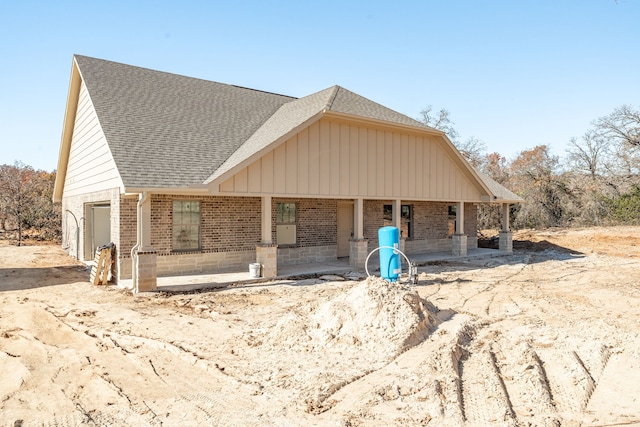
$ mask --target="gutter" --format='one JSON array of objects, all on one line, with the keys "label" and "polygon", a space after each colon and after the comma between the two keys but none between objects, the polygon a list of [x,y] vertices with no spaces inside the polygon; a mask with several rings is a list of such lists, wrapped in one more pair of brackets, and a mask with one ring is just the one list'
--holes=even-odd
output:
[{"label": "gutter", "polygon": [[137,205],[137,219],[136,226],[137,230],[136,237],[136,244],[132,247],[131,251],[132,267],[132,290],[136,293],[138,292],[137,273],[137,265],[138,257],[137,253],[141,245],[142,235],[141,216],[142,218],[141,210],[142,204],[149,198],[148,193],[145,191],[139,194],[139,199]]}]

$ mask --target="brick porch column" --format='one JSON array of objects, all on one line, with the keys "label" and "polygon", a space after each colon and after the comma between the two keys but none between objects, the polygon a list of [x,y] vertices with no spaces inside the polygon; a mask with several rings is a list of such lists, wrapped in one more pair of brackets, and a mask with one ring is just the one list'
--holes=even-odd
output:
[{"label": "brick porch column", "polygon": [[512,253],[513,251],[512,232],[510,231],[500,231],[499,236],[499,250],[503,252]]},{"label": "brick porch column", "polygon": [[368,240],[364,239],[350,239],[350,267],[359,270],[365,270],[365,261],[368,254]]},{"label": "brick porch column", "polygon": [[157,290],[157,251],[140,251],[137,253],[136,276],[136,287],[135,292],[145,292]]},{"label": "brick porch column", "polygon": [[505,202],[502,206],[502,229],[499,234],[499,250],[503,252],[511,253],[513,252],[512,233],[510,230],[510,219],[509,204]]},{"label": "brick porch column", "polygon": [[267,278],[272,278],[277,276],[277,266],[278,262],[277,255],[277,245],[272,242],[272,197],[267,195],[261,197],[261,243],[256,246],[256,262],[261,264],[262,277]]},{"label": "brick porch column", "polygon": [[452,254],[455,256],[459,256],[463,257],[467,255],[467,235],[463,234],[454,234],[452,237]]},{"label": "brick porch column", "polygon": [[277,244],[261,244],[256,247],[256,262],[262,264],[262,277],[267,278],[273,278],[277,276]]},{"label": "brick porch column", "polygon": [[135,262],[134,292],[144,292],[157,290],[157,252],[151,247],[151,195],[145,192],[140,194],[137,209],[137,224],[136,224],[138,239],[140,246],[137,250],[137,254],[134,258]]},{"label": "brick porch column", "polygon": [[464,230],[464,219],[465,215],[464,208],[464,202],[458,202],[456,208],[456,228],[455,233],[452,237],[452,254],[455,256],[467,256],[467,236]]}]

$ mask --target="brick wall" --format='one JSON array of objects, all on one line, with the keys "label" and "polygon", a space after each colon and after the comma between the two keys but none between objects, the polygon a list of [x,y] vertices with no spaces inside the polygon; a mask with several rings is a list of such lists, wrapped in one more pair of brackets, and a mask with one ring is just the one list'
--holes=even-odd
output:
[{"label": "brick wall", "polygon": [[[431,252],[451,251],[451,239],[448,234],[448,226],[449,220],[448,207],[454,203],[440,202],[407,202],[401,203],[413,206],[412,213],[413,217],[412,238],[406,240],[405,245],[407,253]],[[378,237],[378,229],[386,224],[383,217],[383,206],[393,202],[382,200],[364,200],[364,238],[370,241],[369,248],[377,247]],[[469,248],[477,247],[477,206],[472,203],[465,203],[465,234],[469,235],[468,244]]]},{"label": "brick wall", "polygon": [[276,219],[276,203],[296,203],[296,220],[297,242],[295,245],[287,245],[287,247],[295,247],[299,248],[303,247],[337,245],[337,206],[338,200],[328,199],[296,199],[274,198],[272,201],[272,241],[276,243]]},{"label": "brick wall", "polygon": [[[447,238],[448,212],[449,203],[439,202],[403,202],[402,204],[413,205],[413,235],[411,240],[440,239]],[[392,203],[391,201],[377,200],[364,200],[364,238],[375,242],[378,238],[377,234],[380,227],[386,225],[383,218],[383,205]]]},{"label": "brick wall", "polygon": [[254,197],[210,197],[204,196],[190,197],[170,195],[153,195],[151,201],[152,238],[151,245],[160,255],[169,255],[173,253],[172,249],[173,239],[172,231],[173,225],[173,200],[193,200],[201,202],[201,251],[194,252],[234,252],[252,250],[260,243],[261,229],[261,199]]},{"label": "brick wall", "polygon": [[[119,217],[117,213],[119,198],[119,189],[115,188],[106,190],[69,197],[63,197],[62,202],[62,245],[69,254],[73,256],[78,256],[82,260],[93,260],[93,255],[87,248],[91,241],[91,230],[86,231],[91,222],[87,218],[90,213],[90,206],[93,204],[111,204],[111,240],[118,245],[119,234],[114,233],[114,228],[117,228]],[[75,217],[78,221],[79,231],[79,238],[77,242],[76,238],[76,222],[68,211],[72,212]],[[75,251],[79,245],[78,254]]]},{"label": "brick wall", "polygon": [[288,265],[324,262],[338,259],[337,258],[337,245],[324,245],[320,246],[290,247],[278,248],[277,252],[278,256],[278,265]]},{"label": "brick wall", "polygon": [[136,234],[137,230],[137,210],[138,196],[122,196],[120,199],[120,224],[119,228],[120,240],[120,258],[130,258],[131,250],[136,243],[137,238]]},{"label": "brick wall", "polygon": [[469,236],[470,240],[473,236],[477,242],[478,221],[478,208],[477,204],[473,203],[465,203],[464,209],[465,211],[465,222],[464,220],[465,233]]},{"label": "brick wall", "polygon": [[[218,271],[227,268],[244,268],[244,264],[255,261],[255,252],[261,238],[261,199],[257,197],[199,196],[151,195],[152,248],[158,252],[158,271],[159,275]],[[273,241],[276,242],[276,202],[296,203],[297,244],[278,248],[279,264],[286,264],[323,261],[336,258],[337,230],[337,208],[338,200],[274,198],[272,202],[272,219]],[[406,247],[408,252],[446,251],[452,247],[447,232],[449,202],[404,202],[413,206],[413,239],[409,240]],[[172,219],[173,200],[188,200],[201,201],[201,234],[202,250],[189,252],[172,252]],[[119,196],[111,203],[119,209],[117,245],[122,279],[130,277],[130,251],[136,241],[136,210],[138,198]],[[377,247],[377,229],[383,225],[383,205],[392,202],[380,200],[364,200],[364,233],[370,248]],[[476,243],[477,207],[468,203],[465,207],[465,231],[470,237],[469,247]]]}]

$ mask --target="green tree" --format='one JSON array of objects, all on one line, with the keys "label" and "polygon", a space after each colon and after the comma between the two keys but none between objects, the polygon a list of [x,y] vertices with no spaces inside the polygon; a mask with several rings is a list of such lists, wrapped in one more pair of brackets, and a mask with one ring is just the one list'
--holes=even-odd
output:
[{"label": "green tree", "polygon": [[611,207],[612,219],[618,223],[636,225],[640,224],[640,187],[635,186],[631,191],[617,198],[608,200]]}]

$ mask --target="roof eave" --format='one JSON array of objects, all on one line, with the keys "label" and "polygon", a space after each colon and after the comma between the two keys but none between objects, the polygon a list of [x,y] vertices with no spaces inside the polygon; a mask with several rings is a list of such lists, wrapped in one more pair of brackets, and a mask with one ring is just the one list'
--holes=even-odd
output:
[{"label": "roof eave", "polygon": [[[297,126],[293,128],[247,158],[233,167],[212,179],[212,178],[207,179],[204,184],[209,188],[212,193],[218,193],[220,184],[230,177],[234,175],[245,167],[275,148],[282,143],[286,141],[294,135],[322,118],[325,115],[324,110],[313,115]],[[214,176],[215,172],[211,175]]]},{"label": "roof eave", "polygon": [[323,115],[330,118],[332,117],[346,119],[359,122],[366,124],[374,124],[380,126],[380,125],[418,132],[432,134],[430,135],[446,136],[445,132],[429,127],[415,126],[401,123],[377,119],[330,110],[323,110]]},{"label": "roof eave", "polygon": [[54,203],[58,203],[62,201],[63,192],[65,183],[72,139],[82,78],[74,56],[72,63],[72,67],[68,93],[63,122],[63,127],[60,146],[57,170],[52,199]]},{"label": "roof eave", "polygon": [[121,192],[123,194],[128,195],[144,193],[144,192],[152,194],[162,194],[185,195],[203,195],[208,194],[208,186],[201,184],[193,184],[186,187],[124,187]]}]

